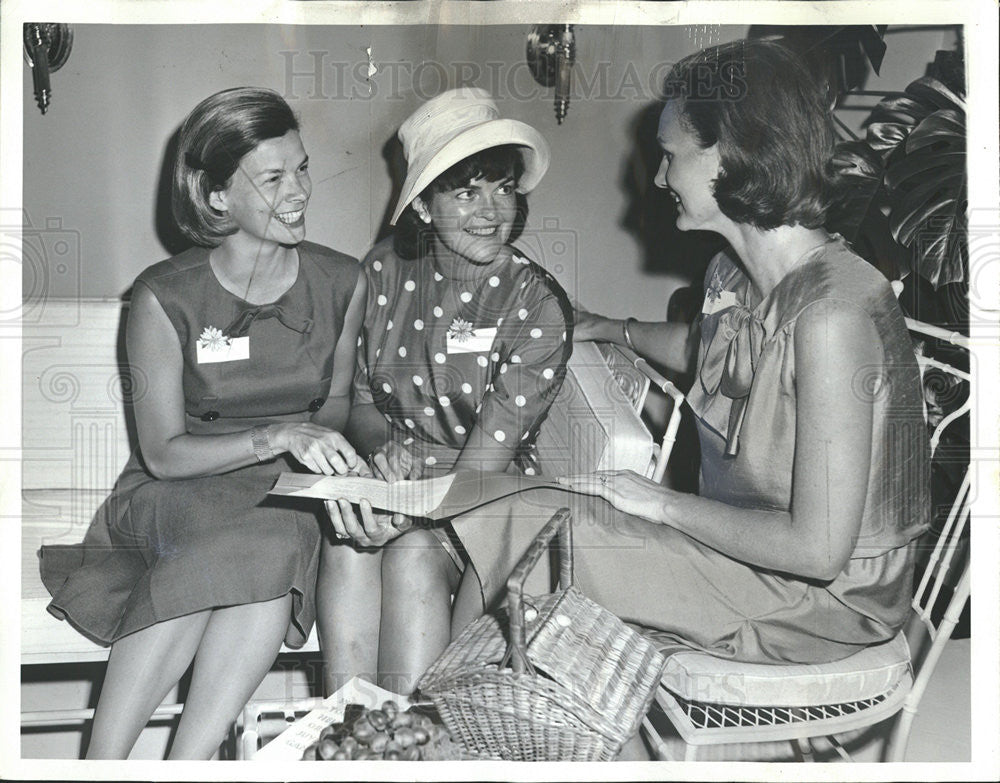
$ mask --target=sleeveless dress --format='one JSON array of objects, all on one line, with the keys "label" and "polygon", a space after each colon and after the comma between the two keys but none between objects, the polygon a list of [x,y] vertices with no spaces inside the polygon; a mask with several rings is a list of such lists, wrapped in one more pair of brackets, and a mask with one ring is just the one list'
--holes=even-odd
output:
[{"label": "sleeveless dress", "polygon": [[[368,280],[368,299],[354,391],[354,403],[373,403],[391,426],[391,438],[400,442],[423,464],[425,477],[447,473],[453,468],[474,426],[480,426],[499,444],[516,444],[511,470],[533,475],[542,471],[534,448],[537,434],[561,386],[572,349],[572,308],[560,284],[545,270],[515,251],[485,265],[464,264],[457,279],[440,273],[430,255],[407,261],[395,253],[391,236],[371,249],[362,264]],[[464,565],[447,526],[430,528],[460,568]]]},{"label": "sleeveless dress", "polygon": [[[41,578],[53,597],[48,610],[97,643],[106,645],[152,624],[206,609],[265,601],[292,593],[293,607],[285,642],[290,648],[303,646],[315,618],[315,591],[321,535],[322,504],[266,496],[281,471],[305,470],[287,455],[218,475],[176,480],[157,480],[147,471],[136,448],[109,497],[96,514],[81,545],[41,547]],[[307,421],[327,400],[334,371],[333,354],[360,271],[357,260],[314,243],[298,244],[299,274],[291,288],[270,305],[254,306],[223,288],[210,268],[208,249],[198,247],[147,268],[135,281],[155,295],[177,333],[183,354],[183,385],[187,433],[218,434],[245,430],[268,422]],[[145,376],[141,367],[130,365],[134,395],[141,394]],[[248,345],[247,353],[219,351],[225,337],[233,338],[233,345]]]},{"label": "sleeveless dress", "polygon": [[[756,301],[748,277],[724,253],[713,259],[707,271],[697,378],[688,399],[697,421],[701,446],[701,495],[735,506],[781,511],[790,510],[796,410],[794,336],[797,318],[817,301],[834,300],[867,313],[881,340],[885,363],[854,380],[858,393],[870,396],[874,407],[868,490],[859,537],[843,572],[829,582],[812,581],[738,562],[672,528],[622,513],[602,499],[554,490],[528,490],[510,500],[491,503],[453,520],[453,526],[479,575],[488,607],[502,597],[505,579],[538,530],[557,508],[568,505],[573,512],[574,580],[584,593],[628,622],[643,627],[666,648],[694,647],[722,657],[751,661],[813,663],[836,660],[893,637],[908,614],[916,538],[930,525],[929,442],[923,417],[920,379],[905,323],[889,285],[878,272],[837,239],[811,251],[762,301]],[[550,591],[552,576],[542,567],[533,575],[536,594]]]}]

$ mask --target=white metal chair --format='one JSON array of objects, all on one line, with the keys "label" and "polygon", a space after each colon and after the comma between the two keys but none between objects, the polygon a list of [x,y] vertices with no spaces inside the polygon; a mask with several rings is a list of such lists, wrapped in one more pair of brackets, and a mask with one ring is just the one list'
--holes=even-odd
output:
[{"label": "white metal chair", "polygon": [[[836,735],[865,728],[897,715],[886,756],[893,761],[902,761],[912,723],[925,689],[969,597],[968,547],[961,542],[971,512],[968,470],[912,600],[912,613],[906,627],[890,642],[864,650],[838,662],[818,665],[774,665],[733,662],[691,649],[670,656],[655,700],[685,743],[684,760],[695,760],[700,746],[790,740],[798,758],[812,760],[811,738],[826,737],[843,759],[852,760]],[[968,350],[968,341],[962,335],[907,319],[909,330]],[[967,400],[934,424],[931,442],[932,455],[945,429],[970,410]],[[918,353],[922,374],[932,367],[967,384],[969,373]],[[660,758],[672,759],[669,748],[647,715],[643,727]],[[954,586],[949,599],[944,585]]]}]

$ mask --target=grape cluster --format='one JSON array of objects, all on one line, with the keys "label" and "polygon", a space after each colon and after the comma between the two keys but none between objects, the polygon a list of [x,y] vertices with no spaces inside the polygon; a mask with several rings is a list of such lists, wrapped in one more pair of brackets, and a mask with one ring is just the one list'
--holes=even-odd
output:
[{"label": "grape cluster", "polygon": [[304,750],[303,760],[393,760],[416,761],[434,756],[433,749],[436,744],[447,739],[447,732],[442,726],[435,724],[425,715],[411,711],[401,711],[395,701],[385,701],[379,709],[368,709],[360,705],[348,705],[343,722],[324,727],[317,741]]}]

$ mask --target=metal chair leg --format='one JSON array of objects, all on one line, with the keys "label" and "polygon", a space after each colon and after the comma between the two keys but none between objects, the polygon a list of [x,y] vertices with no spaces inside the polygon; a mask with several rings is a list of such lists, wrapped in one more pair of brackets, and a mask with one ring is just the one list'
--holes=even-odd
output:
[{"label": "metal chair leg", "polygon": [[668,761],[674,760],[671,755],[667,746],[662,737],[655,728],[647,715],[643,718],[642,727],[648,740],[655,751],[659,760]]}]

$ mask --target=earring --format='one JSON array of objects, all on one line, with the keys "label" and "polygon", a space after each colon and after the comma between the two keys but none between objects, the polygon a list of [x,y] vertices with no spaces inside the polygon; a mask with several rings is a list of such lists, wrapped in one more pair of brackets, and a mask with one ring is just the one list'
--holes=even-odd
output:
[{"label": "earring", "polygon": [[415,197],[412,202],[412,207],[418,216],[420,220],[426,224],[430,224],[432,222],[432,218],[423,200],[418,197]]}]

